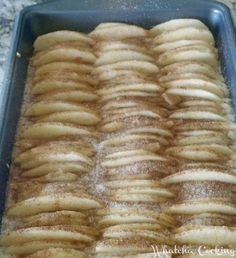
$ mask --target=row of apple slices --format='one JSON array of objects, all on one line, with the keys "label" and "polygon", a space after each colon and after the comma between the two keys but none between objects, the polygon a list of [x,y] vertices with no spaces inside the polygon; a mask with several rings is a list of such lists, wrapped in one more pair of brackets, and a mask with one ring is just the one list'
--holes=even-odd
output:
[{"label": "row of apple slices", "polygon": [[[215,246],[216,245],[235,248],[235,239],[236,229],[232,219],[236,212],[236,208],[234,203],[236,176],[232,167],[228,165],[228,161],[234,158],[234,152],[231,147],[232,143],[231,132],[234,126],[231,120],[231,110],[228,99],[228,90],[219,71],[218,54],[214,46],[214,38],[206,26],[198,20],[190,19],[179,19],[170,21],[152,28],[151,32],[154,37],[155,49],[160,67],[158,82],[165,90],[162,96],[170,105],[172,109],[169,119],[173,121],[172,133],[174,134],[174,139],[171,143],[171,147],[167,148],[166,153],[181,160],[176,172],[162,180],[166,183],[171,184],[176,191],[175,204],[168,209],[168,213],[177,215],[182,226],[174,230],[173,240],[180,244]],[[196,252],[196,258],[201,256]],[[192,257],[190,254],[182,257]]]},{"label": "row of apple slices", "polygon": [[[161,88],[155,81],[155,74],[159,69],[148,69],[155,66],[155,59],[153,59],[148,49],[149,40],[145,30],[136,26],[117,23],[108,23],[106,24],[100,24],[90,35],[96,41],[95,48],[97,58],[95,64],[96,67],[93,72],[98,78],[100,87],[98,93],[101,97],[102,114],[103,116],[101,129],[106,133],[106,139],[100,145],[105,153],[101,165],[105,170],[116,169],[118,170],[124,166],[128,166],[137,163],[137,164],[148,161],[163,163],[169,160],[156,153],[163,143],[169,144],[165,136],[171,136],[168,126],[165,126],[165,118],[168,113],[166,109],[151,102],[147,101],[146,93],[150,91],[151,96],[160,99]],[[142,139],[147,142],[151,136],[154,141],[156,139],[155,144],[151,143],[147,145],[149,149],[146,149],[146,143],[138,146],[137,141]],[[112,37],[114,29],[119,30],[119,35]],[[120,189],[121,195],[125,195],[126,189]],[[135,33],[127,35],[126,32],[129,29]],[[164,124],[164,126],[158,125],[158,123]],[[132,67],[132,63],[137,64]],[[131,95],[126,95],[128,91]],[[131,195],[127,196],[127,198],[131,198]],[[130,126],[134,129],[129,130]]]},{"label": "row of apple slices", "polygon": [[11,254],[26,258],[47,257],[68,257],[83,258],[87,257],[85,249],[97,239],[99,231],[93,228],[90,221],[91,215],[95,214],[94,209],[102,207],[102,203],[93,196],[88,193],[87,189],[83,186],[82,175],[91,171],[94,166],[94,159],[95,151],[92,140],[97,138],[96,126],[100,119],[96,106],[97,97],[96,90],[96,82],[91,75],[95,58],[92,49],[94,42],[90,37],[81,33],[69,31],[58,31],[38,37],[34,44],[36,51],[32,59],[33,77],[30,82],[30,100],[24,113],[26,121],[20,129],[17,145],[17,151],[14,158],[19,177],[12,179],[9,185],[13,199],[6,211],[7,225],[14,221],[14,227],[5,230],[0,241],[4,255]]},{"label": "row of apple slices", "polygon": [[172,243],[169,238],[168,230],[175,226],[175,220],[171,217],[167,215],[146,209],[129,208],[125,207],[121,208],[108,208],[104,210],[99,210],[98,215],[98,225],[100,225],[104,239],[100,241],[96,244],[96,257],[138,257],[143,255],[145,257],[152,257],[153,253],[152,245],[171,245]]},{"label": "row of apple slices", "polygon": [[41,254],[51,252],[51,248],[63,248],[58,254],[65,252],[73,252],[77,255],[81,255],[72,257],[87,257],[83,251],[85,248],[96,240],[98,236],[98,230],[92,228],[88,219],[89,211],[93,213],[93,209],[102,207],[100,201],[88,194],[86,189],[77,182],[61,183],[41,183],[30,180],[29,182],[14,183],[15,193],[18,197],[16,203],[9,207],[6,211],[7,219],[6,224],[14,220],[14,228],[4,232],[0,241],[2,251],[5,254],[17,255],[21,257],[38,257],[37,253]]},{"label": "row of apple slices", "polygon": [[[97,57],[93,73],[99,81],[98,93],[100,97],[102,113],[101,131],[104,132],[104,138],[99,145],[99,150],[101,158],[101,167],[103,171],[108,201],[108,210],[99,210],[98,223],[102,228],[102,239],[95,246],[96,257],[137,257],[143,253],[148,257],[153,254],[152,245],[157,244],[171,244],[169,238],[169,230],[174,223],[172,218],[150,208],[159,207],[159,203],[165,202],[175,195],[159,180],[168,170],[170,163],[169,159],[161,154],[168,144],[172,137],[171,126],[166,119],[168,112],[165,107],[165,102],[161,100],[162,88],[156,83],[156,76],[158,69],[148,47],[150,43],[147,31],[140,27],[119,23],[105,23],[98,25],[90,35],[96,41],[95,50]],[[131,208],[141,204],[143,209]],[[119,208],[120,205],[126,208]]]},{"label": "row of apple slices", "polygon": [[[94,41],[89,37],[81,33],[70,31],[58,31],[38,37],[34,43],[36,52],[32,59],[32,63],[34,71],[30,92],[32,100],[26,109],[25,114],[29,121],[21,130],[17,146],[23,150],[16,158],[16,163],[20,165],[22,176],[44,176],[48,165],[50,173],[46,174],[53,181],[53,171],[61,174],[63,180],[69,180],[76,179],[81,173],[90,171],[93,164],[93,157],[95,153],[90,140],[97,136],[95,128],[96,124],[101,120],[96,108],[96,101],[98,97],[95,92],[96,90],[96,81],[92,78],[91,74],[95,57],[93,53],[93,47]],[[55,180],[59,180],[59,177],[55,173]]]}]

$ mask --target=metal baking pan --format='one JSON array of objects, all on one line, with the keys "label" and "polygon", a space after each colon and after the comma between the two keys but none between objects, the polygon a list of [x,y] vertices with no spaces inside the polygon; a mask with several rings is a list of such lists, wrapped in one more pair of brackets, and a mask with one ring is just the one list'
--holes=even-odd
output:
[{"label": "metal baking pan", "polygon": [[220,58],[223,74],[230,89],[234,110],[236,115],[236,33],[233,18],[228,7],[218,2],[203,0],[94,0],[85,0],[81,1],[73,0],[59,0],[24,8],[17,18],[15,24],[10,52],[8,67],[3,85],[0,89],[0,221],[3,214],[8,176],[9,169],[11,161],[11,155],[23,96],[28,63],[33,51],[32,44],[36,37],[42,34],[57,30],[67,29],[85,32],[89,32],[98,24],[102,22],[114,21],[125,22],[142,26],[148,28],[165,21],[175,18],[186,18],[190,17],[199,19],[207,25],[213,33],[219,50]]}]

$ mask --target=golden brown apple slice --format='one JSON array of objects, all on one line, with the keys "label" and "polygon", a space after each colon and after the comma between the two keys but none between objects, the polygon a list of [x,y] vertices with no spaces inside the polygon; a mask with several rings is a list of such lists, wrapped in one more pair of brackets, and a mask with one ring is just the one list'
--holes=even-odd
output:
[{"label": "golden brown apple slice", "polygon": [[37,52],[38,51],[45,49],[62,42],[69,41],[74,41],[83,42],[87,44],[92,45],[94,44],[94,41],[89,37],[85,34],[79,32],[64,30],[60,30],[62,31],[57,31],[42,35],[37,38],[34,43],[34,48]]},{"label": "golden brown apple slice", "polygon": [[60,61],[56,62],[52,62],[41,66],[38,66],[35,70],[35,76],[41,76],[50,72],[54,72],[55,71],[60,72],[58,71],[67,72],[75,72],[79,74],[89,74],[93,71],[93,67],[92,65],[76,63],[77,62],[67,62]]},{"label": "golden brown apple slice", "polygon": [[22,128],[22,130],[20,136],[22,138],[35,139],[33,138],[40,139],[51,139],[64,136],[79,135],[85,135],[90,136],[94,134],[88,130],[84,128],[68,124],[51,122],[47,122],[49,123],[36,123],[26,127]]},{"label": "golden brown apple slice", "polygon": [[185,39],[186,40],[203,40],[207,42],[210,46],[214,45],[214,39],[212,34],[207,28],[187,27],[183,27],[175,30],[167,31],[164,32],[154,38],[154,43],[159,44],[176,41]]},{"label": "golden brown apple slice", "polygon": [[169,65],[176,62],[189,61],[202,62],[208,64],[214,68],[218,65],[217,57],[216,54],[208,49],[202,48],[200,46],[190,47],[186,47],[188,46],[179,48],[166,52],[159,57],[158,61],[158,65],[163,66]]},{"label": "golden brown apple slice", "polygon": [[71,242],[67,241],[47,240],[42,240],[40,241],[33,241],[17,244],[11,245],[3,248],[4,252],[4,253],[8,254],[17,255],[29,255],[38,251],[47,249],[48,248],[59,248],[80,249],[84,248],[85,244],[77,241]]},{"label": "golden brown apple slice", "polygon": [[186,201],[183,203],[172,205],[168,210],[169,213],[174,214],[186,214],[184,215],[191,214],[198,214],[208,212],[218,213],[230,215],[235,215],[236,213],[236,207],[234,204],[225,202],[226,201],[210,200],[188,200],[190,201]]},{"label": "golden brown apple slice", "polygon": [[199,20],[197,19],[191,19],[187,18],[181,19],[181,18],[179,19],[173,19],[169,21],[159,24],[153,27],[150,31],[151,35],[155,36],[160,34],[164,32],[170,31],[174,31],[177,29],[189,27],[192,28],[204,29],[208,29],[206,25]]},{"label": "golden brown apple slice", "polygon": [[97,234],[98,232],[87,226],[64,225],[62,226],[49,226],[33,227],[24,229],[20,229],[8,232],[9,233],[4,234],[0,241],[0,245],[12,245],[31,241],[46,240],[52,240],[65,241],[65,240],[73,242],[73,241],[86,242],[92,242]]},{"label": "golden brown apple slice", "polygon": [[[106,25],[105,27],[100,25],[93,30],[89,35],[90,36],[94,39],[99,40],[109,40],[113,39],[114,40],[118,40],[128,38],[142,38],[147,36],[147,31],[140,27],[134,25],[130,25],[122,23],[112,23],[111,26]],[[115,34],[114,32],[115,29]]]},{"label": "golden brown apple slice", "polygon": [[161,75],[176,74],[191,73],[195,73],[204,75],[212,79],[223,81],[223,80],[222,76],[218,73],[216,69],[214,69],[209,65],[207,63],[196,61],[181,61],[183,62],[178,62],[170,64],[166,66],[162,67],[160,71]]},{"label": "golden brown apple slice", "polygon": [[42,213],[24,218],[20,221],[20,227],[22,228],[35,227],[42,226],[63,225],[87,225],[88,223],[86,219],[86,215],[80,212],[61,210],[63,211],[50,212],[46,213]]},{"label": "golden brown apple slice", "polygon": [[23,217],[40,213],[45,212],[49,212],[61,210],[70,210],[79,211],[82,209],[90,209],[97,208],[101,207],[101,204],[90,196],[84,194],[80,194],[80,196],[76,196],[73,194],[57,194],[56,196],[52,196],[48,195],[30,198],[19,202],[9,208],[7,212],[8,216]]},{"label": "golden brown apple slice", "polygon": [[34,56],[32,62],[33,60],[33,66],[39,66],[53,62],[63,61],[76,62],[76,61],[80,63],[91,64],[95,62],[95,57],[88,49],[79,47],[71,46],[56,46],[52,48],[51,48],[41,51],[35,55]]},{"label": "golden brown apple slice", "polygon": [[60,258],[86,258],[87,256],[85,253],[78,250],[73,249],[61,248],[50,248],[42,250],[41,250],[34,253],[25,257],[26,258],[39,258],[43,257]]},{"label": "golden brown apple slice", "polygon": [[154,59],[150,56],[146,54],[142,53],[132,50],[110,50],[112,51],[108,51],[102,55],[96,60],[95,65],[96,66],[106,65],[115,63],[123,61],[135,60],[139,61],[143,61],[154,62]]},{"label": "golden brown apple slice", "polygon": [[216,245],[235,245],[236,241],[236,231],[234,227],[218,226],[201,226],[197,225],[199,226],[184,226],[178,229],[176,233],[174,234],[173,239],[179,243],[201,245],[201,244],[213,246]]}]

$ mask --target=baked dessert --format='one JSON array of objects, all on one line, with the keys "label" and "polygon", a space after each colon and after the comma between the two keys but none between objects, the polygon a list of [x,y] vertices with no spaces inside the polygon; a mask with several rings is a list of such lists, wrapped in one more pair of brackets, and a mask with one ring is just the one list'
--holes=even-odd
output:
[{"label": "baked dessert", "polygon": [[[206,255],[216,244],[233,251],[236,246],[235,215],[235,188],[236,178],[234,168],[234,125],[228,90],[220,71],[218,53],[212,33],[201,21],[194,19],[177,19],[160,24],[148,30],[135,25],[120,23],[102,23],[88,34],[72,31],[57,31],[38,37],[34,43],[34,53],[30,63],[25,98],[16,141],[8,187],[7,203],[0,242],[2,257],[29,258],[45,257],[60,258],[100,257],[139,258],[155,257],[155,249],[165,246],[170,252],[162,257],[200,257],[199,246],[204,245]],[[193,254],[170,254],[175,245],[189,245],[193,249]]]}]

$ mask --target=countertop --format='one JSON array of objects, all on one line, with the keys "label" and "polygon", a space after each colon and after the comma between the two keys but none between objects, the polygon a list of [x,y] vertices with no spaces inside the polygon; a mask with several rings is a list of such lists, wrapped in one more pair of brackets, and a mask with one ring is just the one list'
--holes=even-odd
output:
[{"label": "countertop", "polygon": [[[0,86],[1,86],[4,75],[6,61],[8,57],[9,47],[11,38],[11,34],[14,21],[15,17],[23,7],[31,5],[38,3],[47,2],[44,0],[0,0]],[[236,15],[236,0],[222,0],[220,1],[224,3],[227,5],[232,9],[234,14]],[[82,1],[84,0],[79,0]]]}]

